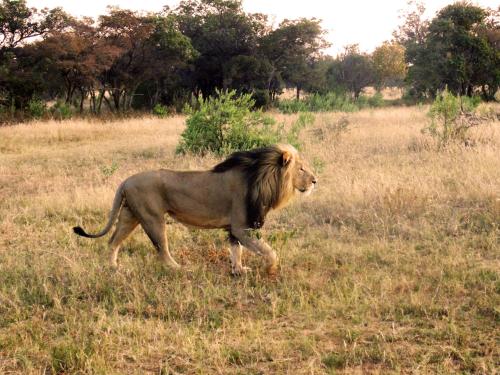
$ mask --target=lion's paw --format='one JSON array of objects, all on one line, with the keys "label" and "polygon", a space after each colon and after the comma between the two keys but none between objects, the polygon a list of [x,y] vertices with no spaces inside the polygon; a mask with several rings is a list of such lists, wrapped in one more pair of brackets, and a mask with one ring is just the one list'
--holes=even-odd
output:
[{"label": "lion's paw", "polygon": [[267,270],[268,276],[273,277],[277,277],[278,273],[278,268],[277,264],[273,264],[269,266],[268,265]]},{"label": "lion's paw", "polygon": [[241,276],[249,272],[251,272],[251,268],[249,267],[242,266],[240,267],[233,267],[231,273],[234,276]]}]

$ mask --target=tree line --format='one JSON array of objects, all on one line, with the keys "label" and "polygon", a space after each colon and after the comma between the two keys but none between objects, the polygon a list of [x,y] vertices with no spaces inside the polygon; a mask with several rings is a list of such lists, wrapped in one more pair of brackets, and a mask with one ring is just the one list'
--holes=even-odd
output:
[{"label": "tree line", "polygon": [[461,95],[481,94],[484,99],[492,100],[500,85],[500,41],[499,12],[461,1],[445,7],[430,21],[423,19],[424,7],[418,3],[413,3],[391,41],[385,42],[371,54],[362,53],[356,45],[347,46],[338,57],[325,56],[323,50],[329,46],[320,20],[303,18],[284,21],[274,27],[266,15],[244,12],[241,0],[182,0],[176,8],[147,13],[109,7],[107,13],[94,19],[73,17],[60,8],[38,10],[28,7],[25,0],[0,0],[0,111],[23,111],[35,99],[42,101],[56,100],[79,111],[98,114],[103,111],[124,112],[134,109],[150,109],[159,104],[180,108],[193,97],[213,95],[219,89],[233,89],[240,93],[251,93],[258,106],[270,106],[285,87],[294,88],[298,100],[302,92],[321,93],[344,92],[356,99],[365,87],[404,86],[414,98],[432,97],[439,90],[444,88]]}]

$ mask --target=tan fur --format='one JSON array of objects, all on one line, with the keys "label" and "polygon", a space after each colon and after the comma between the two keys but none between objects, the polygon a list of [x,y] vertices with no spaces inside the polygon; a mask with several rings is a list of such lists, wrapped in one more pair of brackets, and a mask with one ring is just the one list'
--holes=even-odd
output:
[{"label": "tan fur", "polygon": [[[229,232],[232,245],[231,261],[233,274],[241,274],[245,269],[241,264],[241,245],[254,252],[265,257],[270,272],[276,272],[277,260],[276,253],[263,241],[251,238],[246,232],[252,225],[248,223],[248,201],[252,205],[262,208],[263,216],[270,210],[282,207],[289,202],[296,189],[303,192],[312,190],[316,181],[314,176],[306,167],[293,147],[288,145],[278,145],[255,153],[258,157],[258,163],[254,160],[253,165],[250,152],[233,154],[241,157],[231,159],[231,156],[212,170],[202,171],[185,171],[163,170],[143,172],[127,178],[118,189],[106,228],[94,236],[87,234],[80,227],[74,228],[76,233],[91,238],[99,237],[107,233],[118,217],[116,228],[110,240],[111,264],[116,267],[120,245],[139,223],[157,249],[162,261],[173,267],[180,267],[170,255],[165,232],[164,216],[166,212],[176,220],[188,226],[199,228],[223,228]],[[254,181],[248,181],[249,172],[255,177]],[[247,193],[251,196],[251,201],[246,199]]]}]

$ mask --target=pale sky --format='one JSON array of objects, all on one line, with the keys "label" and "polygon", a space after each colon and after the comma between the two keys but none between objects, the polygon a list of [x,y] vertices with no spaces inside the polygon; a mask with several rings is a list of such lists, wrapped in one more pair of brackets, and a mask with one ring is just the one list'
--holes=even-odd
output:
[{"label": "pale sky", "polygon": [[[302,17],[315,17],[323,20],[323,28],[328,31],[327,39],[333,46],[325,52],[332,55],[337,54],[345,45],[358,43],[362,51],[370,52],[384,41],[391,39],[392,33],[402,21],[398,17],[407,6],[407,0],[347,0],[340,1],[306,0],[243,0],[245,12],[268,14],[276,25],[284,19],[294,19]],[[105,13],[107,5],[114,5],[126,9],[152,11],[160,11],[165,4],[174,9],[180,1],[176,0],[79,0],[28,0],[28,4],[37,8],[62,6],[65,11],[75,16],[95,16]],[[424,0],[427,11],[426,16],[430,18],[441,8],[454,2],[453,0]],[[483,7],[498,8],[498,0],[477,0],[472,2]]]}]

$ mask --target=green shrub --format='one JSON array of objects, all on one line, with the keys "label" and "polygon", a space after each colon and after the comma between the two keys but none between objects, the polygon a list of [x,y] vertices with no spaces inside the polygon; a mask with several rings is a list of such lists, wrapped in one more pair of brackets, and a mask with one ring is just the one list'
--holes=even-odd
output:
[{"label": "green shrub", "polygon": [[42,118],[46,112],[46,104],[41,100],[36,98],[32,98],[28,103],[28,111],[29,115],[33,118],[38,119]]},{"label": "green shrub", "polygon": [[278,102],[278,109],[283,113],[288,114],[302,112],[329,112],[333,111],[342,112],[354,112],[359,110],[358,104],[345,93],[330,92],[326,94],[313,94],[308,96],[301,100],[283,100]]},{"label": "green shrub", "polygon": [[188,116],[186,122],[187,126],[181,137],[181,141],[177,148],[177,153],[190,153],[199,154],[214,153],[220,155],[229,153],[238,150],[245,150],[257,147],[261,147],[279,142],[284,139],[283,128],[278,126],[274,119],[264,114],[260,110],[252,112],[255,102],[250,94],[237,96],[235,91],[217,91],[217,96],[204,99],[199,97],[194,104],[186,106],[185,112]]},{"label": "green shrub", "polygon": [[300,113],[298,118],[292,125],[290,130],[286,136],[287,142],[292,145],[298,149],[300,149],[300,139],[299,141],[300,131],[314,122],[315,118],[313,114],[309,112]]},{"label": "green shrub", "polygon": [[255,101],[255,107],[260,108],[267,108],[271,105],[271,100],[268,89],[255,89],[252,94],[252,97]]},{"label": "green shrub", "polygon": [[474,111],[481,101],[479,97],[463,97],[454,95],[446,89],[438,94],[431,107],[428,114],[431,120],[429,125],[422,129],[422,133],[427,133],[437,140],[438,144],[438,148],[442,148],[452,142],[467,142],[467,131],[476,123],[470,120],[474,115]]},{"label": "green shrub", "polygon": [[108,166],[108,165],[101,166],[101,171],[104,176],[104,177],[108,178],[111,176],[118,170],[119,166],[114,160],[111,165]]},{"label": "green shrub", "polygon": [[306,102],[302,100],[297,100],[293,99],[287,100],[279,100],[277,106],[280,111],[281,112],[285,114],[291,114],[301,112],[305,112],[308,110]]},{"label": "green shrub", "polygon": [[167,117],[169,115],[169,111],[168,107],[158,103],[153,107],[153,111],[152,109],[154,115],[161,118]]},{"label": "green shrub", "polygon": [[376,92],[373,96],[369,97],[368,98],[368,106],[374,108],[384,107],[385,103],[383,96],[381,92]]},{"label": "green shrub", "polygon": [[70,119],[73,115],[73,111],[70,105],[62,102],[63,101],[57,101],[51,109],[52,115],[54,119],[59,120],[63,120]]}]

